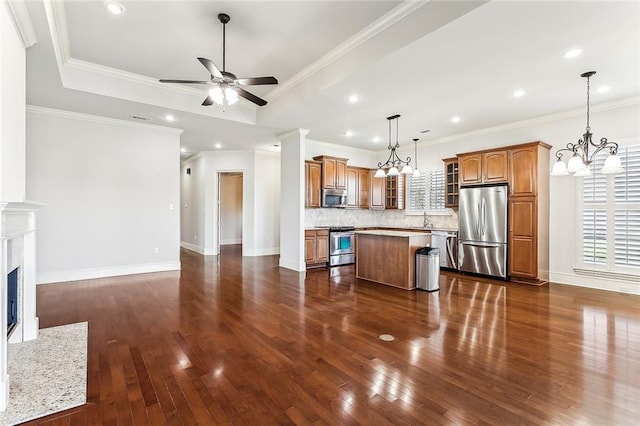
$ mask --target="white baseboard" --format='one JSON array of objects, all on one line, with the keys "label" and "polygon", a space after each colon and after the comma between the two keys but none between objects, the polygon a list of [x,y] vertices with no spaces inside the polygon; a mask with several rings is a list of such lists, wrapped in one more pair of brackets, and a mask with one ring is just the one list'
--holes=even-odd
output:
[{"label": "white baseboard", "polygon": [[179,261],[174,262],[169,262],[146,264],[117,266],[104,268],[95,268],[41,273],[37,273],[36,284],[42,284],[93,279],[117,276],[169,271],[180,270],[181,266]]},{"label": "white baseboard", "polygon": [[278,255],[280,252],[279,247],[274,247],[276,248],[267,248],[253,249],[243,250],[243,256],[251,257],[258,256]]},{"label": "white baseboard", "polygon": [[279,262],[279,266],[284,268],[289,269],[300,272],[305,271],[306,271],[306,264],[304,261],[300,262],[296,261],[298,260],[290,259],[285,259],[282,257],[280,257]]},{"label": "white baseboard", "polygon": [[184,248],[198,253],[204,255],[217,255],[217,254],[214,249],[206,248],[199,246],[184,241],[180,241],[180,246]]},{"label": "white baseboard", "polygon": [[610,279],[606,279],[599,277],[591,277],[574,274],[566,273],[550,272],[549,278],[550,282],[589,288],[611,291],[632,294],[640,295],[640,285],[637,283],[626,281]]},{"label": "white baseboard", "polygon": [[226,239],[220,241],[220,245],[231,245],[242,244],[242,239]]}]

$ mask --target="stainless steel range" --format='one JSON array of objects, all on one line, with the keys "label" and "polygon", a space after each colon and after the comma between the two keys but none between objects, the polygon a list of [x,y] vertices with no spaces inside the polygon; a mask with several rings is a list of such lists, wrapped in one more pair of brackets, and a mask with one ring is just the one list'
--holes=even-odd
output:
[{"label": "stainless steel range", "polygon": [[355,255],[354,251],[355,247],[355,228],[351,226],[345,226],[341,227],[329,227],[329,266],[335,266],[355,263]]}]

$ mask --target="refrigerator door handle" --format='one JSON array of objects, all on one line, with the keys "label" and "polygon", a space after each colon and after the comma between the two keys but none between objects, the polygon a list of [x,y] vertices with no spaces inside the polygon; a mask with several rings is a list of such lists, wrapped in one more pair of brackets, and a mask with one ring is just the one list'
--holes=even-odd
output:
[{"label": "refrigerator door handle", "polygon": [[486,227],[486,201],[484,197],[482,200],[482,235],[484,238]]},{"label": "refrigerator door handle", "polygon": [[462,242],[460,243],[467,246],[478,247],[488,247],[495,248],[500,247],[505,245],[501,243],[480,243],[466,242]]}]

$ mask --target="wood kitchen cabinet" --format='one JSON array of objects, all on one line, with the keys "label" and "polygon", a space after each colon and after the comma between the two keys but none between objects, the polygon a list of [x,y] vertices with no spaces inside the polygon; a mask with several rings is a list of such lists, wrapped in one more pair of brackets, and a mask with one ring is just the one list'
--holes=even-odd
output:
[{"label": "wood kitchen cabinet", "polygon": [[322,163],[322,189],[338,189],[347,190],[347,159],[328,156],[317,156],[312,159]]},{"label": "wood kitchen cabinet", "polygon": [[458,207],[459,185],[458,180],[458,157],[443,159],[445,172],[445,207],[447,208]]},{"label": "wood kitchen cabinet", "polygon": [[549,278],[549,156],[550,146],[541,142],[528,143],[508,148],[509,163],[509,273],[513,281],[537,284],[547,282]]},{"label": "wood kitchen cabinet", "polygon": [[385,209],[404,209],[404,175],[400,175],[396,176],[386,176],[385,201]]},{"label": "wood kitchen cabinet", "polygon": [[315,161],[305,161],[305,207],[310,208],[316,208],[321,207],[321,171],[322,163]]},{"label": "wood kitchen cabinet", "polygon": [[369,208],[369,202],[370,180],[370,173],[369,169],[360,168],[358,171],[358,207],[366,209]]},{"label": "wood kitchen cabinet", "polygon": [[491,183],[499,183],[508,181],[508,154],[507,150],[493,150],[491,151],[485,151],[462,154],[458,154],[459,166],[459,182],[460,186],[469,185]]},{"label": "wood kitchen cabinet", "polygon": [[359,205],[359,185],[358,168],[351,167],[347,167],[347,208],[357,208]]},{"label": "wood kitchen cabinet", "polygon": [[365,168],[355,167],[347,167],[347,208],[362,208],[367,209],[369,208],[370,174],[370,170]]},{"label": "wood kitchen cabinet", "polygon": [[307,268],[319,267],[326,266],[328,259],[328,229],[320,229],[316,230],[305,230],[305,260]]},{"label": "wood kitchen cabinet", "polygon": [[369,209],[385,209],[386,185],[386,178],[375,178],[374,176],[377,170],[370,170],[369,173],[370,188],[369,195]]}]

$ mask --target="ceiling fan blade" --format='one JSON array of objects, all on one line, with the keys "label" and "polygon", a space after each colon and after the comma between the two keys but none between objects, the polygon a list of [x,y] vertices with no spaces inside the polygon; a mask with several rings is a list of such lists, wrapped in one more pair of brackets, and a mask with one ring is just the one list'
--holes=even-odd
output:
[{"label": "ceiling fan blade", "polygon": [[267,101],[266,101],[251,93],[241,88],[235,86],[234,90],[236,90],[239,96],[240,96],[254,103],[259,106],[263,106],[267,104]]},{"label": "ceiling fan blade", "polygon": [[212,98],[208,95],[205,99],[202,104],[202,106],[208,106],[213,105],[214,102]]},{"label": "ceiling fan blade", "polygon": [[272,76],[267,77],[246,78],[242,78],[237,80],[241,85],[271,85],[278,84],[278,82],[276,78]]},{"label": "ceiling fan blade", "polygon": [[212,61],[206,58],[198,57],[197,59],[201,62],[203,66],[205,66],[211,75],[216,78],[223,79],[223,75],[220,71]]},{"label": "ceiling fan blade", "polygon": [[164,79],[160,79],[159,82],[164,83],[168,83],[189,84],[210,84],[210,81],[204,81],[186,80],[182,80]]}]

